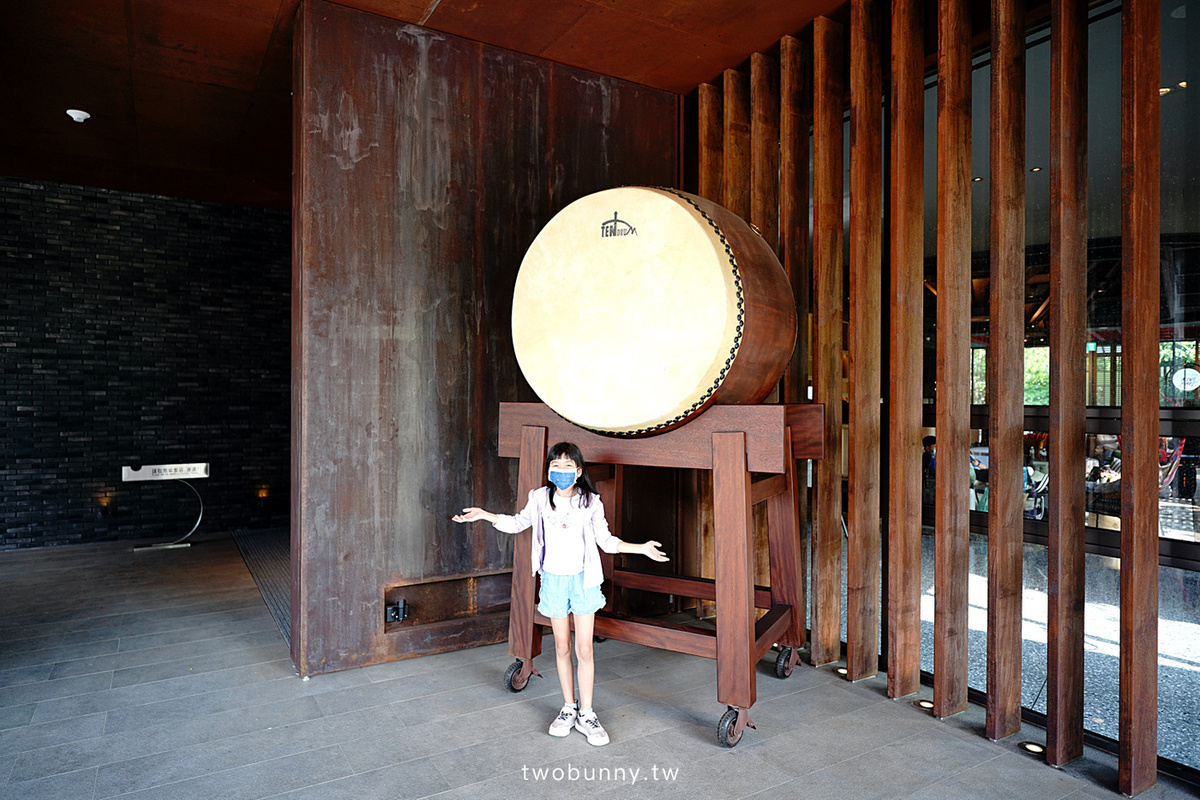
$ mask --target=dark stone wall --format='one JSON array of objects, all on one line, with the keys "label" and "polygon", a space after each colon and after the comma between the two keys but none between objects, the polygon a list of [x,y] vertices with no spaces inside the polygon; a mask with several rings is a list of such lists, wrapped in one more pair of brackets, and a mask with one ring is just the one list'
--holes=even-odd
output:
[{"label": "dark stone wall", "polygon": [[212,477],[192,482],[205,502],[201,532],[287,524],[289,487],[290,220],[287,212],[6,178],[0,178],[0,467],[0,549],[180,536],[194,524],[200,505],[189,488],[173,481],[121,483],[122,465],[210,461]]}]

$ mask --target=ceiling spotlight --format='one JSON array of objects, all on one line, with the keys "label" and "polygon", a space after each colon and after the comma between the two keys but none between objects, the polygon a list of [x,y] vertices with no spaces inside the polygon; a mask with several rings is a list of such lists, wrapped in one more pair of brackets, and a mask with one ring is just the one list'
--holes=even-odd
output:
[{"label": "ceiling spotlight", "polygon": [[1029,171],[1036,173],[1042,171],[1042,167],[1032,167]]},{"label": "ceiling spotlight", "polygon": [[1166,95],[1167,94],[1173,90],[1169,87],[1161,87],[1159,91],[1160,91],[1160,96]]},{"label": "ceiling spotlight", "polygon": [[78,123],[82,123],[89,119],[91,115],[85,111],[77,109],[69,109],[65,111],[69,117],[74,121]]},{"label": "ceiling spotlight", "polygon": [[980,176],[976,176],[972,178],[972,182],[980,182],[984,179]]},{"label": "ceiling spotlight", "polygon": [[1186,89],[1188,84],[1186,80],[1182,81],[1181,81],[1177,84],[1179,88],[1183,88]]},{"label": "ceiling spotlight", "polygon": [[1026,741],[1018,744],[1018,747],[1032,754],[1043,754],[1045,751],[1045,746],[1036,742]]}]

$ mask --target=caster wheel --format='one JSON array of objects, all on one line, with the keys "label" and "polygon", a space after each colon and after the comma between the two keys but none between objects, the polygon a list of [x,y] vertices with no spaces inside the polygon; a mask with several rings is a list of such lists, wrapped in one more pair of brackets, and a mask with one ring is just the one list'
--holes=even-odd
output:
[{"label": "caster wheel", "polygon": [[505,686],[510,692],[516,693],[522,691],[528,684],[528,675],[521,676],[523,664],[519,658],[507,669],[504,680]]},{"label": "caster wheel", "polygon": [[776,658],[775,665],[775,676],[782,679],[789,677],[793,669],[791,664],[792,652],[792,647],[782,647]]},{"label": "caster wheel", "polygon": [[741,738],[741,733],[736,730],[738,714],[738,710],[734,708],[729,708],[723,715],[717,725],[717,737],[720,745],[727,748],[731,748],[735,746]]}]

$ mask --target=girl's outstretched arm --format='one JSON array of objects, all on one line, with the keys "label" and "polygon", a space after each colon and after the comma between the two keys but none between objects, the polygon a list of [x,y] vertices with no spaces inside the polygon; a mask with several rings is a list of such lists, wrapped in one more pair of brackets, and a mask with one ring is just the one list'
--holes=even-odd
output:
[{"label": "girl's outstretched arm", "polygon": [[452,517],[452,521],[461,523],[468,522],[473,522],[479,520],[484,520],[494,524],[497,520],[497,515],[480,508],[474,507],[464,508],[462,514],[456,515]]},{"label": "girl's outstretched arm", "polygon": [[659,549],[661,545],[657,542],[652,540],[639,544],[634,544],[621,540],[618,545],[617,550],[618,553],[625,553],[640,554],[659,562],[665,562],[670,559]]}]

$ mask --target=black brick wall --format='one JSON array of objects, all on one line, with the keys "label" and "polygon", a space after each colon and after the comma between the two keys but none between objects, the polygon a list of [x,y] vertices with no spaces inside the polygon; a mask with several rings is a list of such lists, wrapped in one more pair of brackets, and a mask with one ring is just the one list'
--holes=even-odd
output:
[{"label": "black brick wall", "polygon": [[174,481],[121,483],[122,465],[210,461],[211,478],[193,481],[206,506],[200,531],[287,524],[290,394],[290,222],[288,212],[133,194],[0,177],[0,398],[0,549],[127,539],[177,537],[193,526],[199,506],[190,489]]}]

